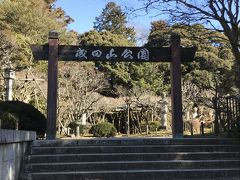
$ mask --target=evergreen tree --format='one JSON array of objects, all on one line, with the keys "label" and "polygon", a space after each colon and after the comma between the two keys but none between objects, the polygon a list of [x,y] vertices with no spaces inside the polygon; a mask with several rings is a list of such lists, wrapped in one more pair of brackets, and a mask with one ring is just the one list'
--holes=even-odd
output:
[{"label": "evergreen tree", "polygon": [[124,36],[129,42],[134,43],[135,43],[135,33],[134,28],[127,27],[127,18],[126,14],[122,11],[121,7],[119,6],[114,2],[109,2],[103,10],[100,16],[95,18],[94,26],[93,28],[99,32],[108,31],[114,34],[120,34]]},{"label": "evergreen tree", "polygon": [[[193,63],[189,63],[182,65],[182,71],[184,82],[189,81],[194,84],[202,91],[209,93],[198,98],[202,101],[207,102],[205,98],[208,98],[216,95],[216,93],[221,96],[232,93],[233,79],[233,63],[234,57],[231,51],[231,46],[226,39],[223,34],[216,31],[211,31],[207,29],[202,25],[198,24],[190,25],[180,24],[176,24],[172,26],[168,25],[162,21],[153,22],[148,41],[146,45],[149,46],[162,47],[160,46],[170,45],[169,34],[172,32],[178,32],[181,36],[181,46],[187,47],[196,46],[197,50],[195,58]],[[169,77],[169,66],[164,63],[159,63],[160,69],[164,72],[164,76],[165,82]],[[168,80],[167,83],[171,83]],[[194,101],[197,99],[191,99]]]},{"label": "evergreen tree", "polygon": [[76,38],[75,43],[77,39],[76,34],[72,32],[68,32],[66,28],[67,24],[71,22],[70,17],[65,16],[63,11],[49,7],[50,1],[48,3],[44,0],[35,1],[33,0],[12,0],[10,1],[4,1],[0,5],[0,31],[4,34],[10,34],[7,36],[14,40],[17,48],[12,52],[10,60],[15,64],[14,66],[19,69],[23,69],[29,66],[32,62],[30,61],[32,56],[30,48],[30,44],[42,44],[47,42],[48,36],[48,32],[51,30],[57,30],[60,34],[60,39],[66,43],[68,43],[67,37],[71,36]]},{"label": "evergreen tree", "polygon": [[88,32],[84,33],[80,35],[78,39],[79,39],[79,44],[85,46],[91,45],[96,46],[129,46],[129,43],[127,39],[125,39],[123,35],[119,34],[114,34],[108,31],[98,32],[95,30],[91,30]]},{"label": "evergreen tree", "polygon": [[[130,63],[126,63],[106,62],[96,62],[96,68],[104,73],[106,77],[104,77],[110,81],[108,82],[112,85],[112,89],[107,92],[108,93],[114,91],[114,85],[119,84],[126,86],[131,86],[131,80],[128,68],[129,64]],[[129,41],[123,37],[123,35],[114,34],[108,31],[98,32],[94,30],[87,32],[79,36],[79,44],[85,46],[89,45],[98,46],[129,46]]]},{"label": "evergreen tree", "polygon": [[[16,70],[16,80],[14,86],[14,98],[23,101],[28,100],[28,102],[33,104],[44,112],[46,111],[46,101],[42,92],[44,92],[46,84],[41,84],[41,91],[38,85],[30,81],[17,81],[17,79],[26,74],[27,79],[31,73],[33,74],[32,78],[46,78],[47,62],[37,62],[33,61],[32,52],[30,46],[32,44],[43,44],[47,43],[48,33],[51,30],[57,30],[60,34],[60,41],[64,44],[76,44],[78,34],[73,31],[67,31],[67,25],[71,22],[71,18],[65,14],[65,12],[58,8],[59,9],[54,8],[54,0],[37,0],[39,1],[31,0],[5,0],[0,2],[0,40],[1,38],[0,47],[0,63],[1,67],[5,65],[11,61],[13,66]],[[0,91],[6,91],[3,88],[4,81],[0,81]]]},{"label": "evergreen tree", "polygon": [[[121,7],[117,5],[117,4],[113,2],[109,2],[103,10],[100,16],[95,18],[94,27],[94,31],[87,32],[80,36],[80,45],[95,45],[118,46],[135,46],[135,33],[133,28],[127,27],[127,17],[122,11]],[[104,72],[109,82],[112,86],[111,92],[115,92],[117,90],[113,87],[118,84],[125,86],[130,87],[132,86],[131,82],[131,78],[129,72],[129,63],[125,63],[97,62],[96,64],[96,68]]]},{"label": "evergreen tree", "polygon": [[[155,63],[136,63],[130,62],[132,63],[124,62],[119,63],[113,62],[96,62],[96,68],[101,71],[105,73],[106,78],[113,87],[109,91],[113,92],[116,91],[115,86],[120,85],[128,89],[137,87],[143,89],[141,90],[146,90],[154,92],[160,95],[164,90],[164,92],[168,90],[169,85],[165,86],[162,79],[162,71],[159,70],[159,64]],[[79,44],[85,46],[90,45],[101,46],[99,45],[110,46],[129,46],[129,42],[121,35],[113,34],[109,31],[99,32],[93,30],[80,35],[79,40]]]},{"label": "evergreen tree", "polygon": [[229,42],[234,59],[235,67],[235,81],[236,85],[240,90],[240,41],[239,37],[240,17],[239,13],[240,5],[240,0],[207,0],[203,1],[183,0],[144,0],[144,8],[147,12],[151,9],[158,10],[160,14],[164,13],[169,15],[171,22],[178,23],[180,22],[186,24],[191,24],[195,23],[208,24],[208,28],[209,27],[219,32],[221,32],[225,35],[225,39]]},{"label": "evergreen tree", "polygon": [[[147,42],[145,45],[145,46],[150,47],[157,47],[170,46],[169,41],[171,28],[169,24],[166,22],[162,20],[158,20],[160,21],[154,21],[151,23],[151,27]],[[169,93],[170,89],[170,64],[168,63],[157,63],[157,68],[155,71],[162,74],[161,76],[162,78],[162,83],[164,87],[165,93]]]},{"label": "evergreen tree", "polygon": [[146,42],[145,46],[154,47],[160,47],[169,45],[169,34],[170,28],[167,22],[163,21],[164,20],[161,20],[157,21],[151,22],[151,27],[150,32],[149,34],[147,44]]},{"label": "evergreen tree", "polygon": [[[152,91],[156,93],[160,94],[168,89],[163,83],[162,77],[162,73],[160,73],[155,69],[159,69],[158,65],[150,63],[111,63],[105,62],[107,63],[98,63],[97,65],[100,69],[104,70],[108,77],[112,85],[121,85],[128,89],[137,87],[145,90]],[[106,34],[111,35],[107,31],[113,34],[120,35],[117,41],[110,41],[110,44],[103,40],[110,39],[106,38],[94,38],[91,36],[93,44],[96,44],[96,41],[100,42],[103,45],[125,46],[133,46],[135,42],[135,33],[133,28],[127,27],[127,17],[122,11],[120,6],[113,2],[109,2],[103,10],[102,14],[96,18],[94,25],[94,29],[101,33],[105,32]],[[121,43],[126,40],[128,40],[128,44],[123,44]],[[85,41],[81,36],[81,42]]]}]

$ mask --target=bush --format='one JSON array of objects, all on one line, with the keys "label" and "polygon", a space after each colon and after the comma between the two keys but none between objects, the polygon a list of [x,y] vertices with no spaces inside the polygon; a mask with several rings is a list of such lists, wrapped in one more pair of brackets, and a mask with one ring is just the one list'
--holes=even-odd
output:
[{"label": "bush", "polygon": [[116,135],[117,131],[113,124],[112,124],[108,122],[103,122],[99,123],[95,125],[93,125],[90,131],[90,133],[94,134],[93,135],[93,136],[98,137],[114,137]]},{"label": "bush", "polygon": [[146,132],[147,130],[147,123],[145,122],[141,122],[140,124],[141,132]]},{"label": "bush", "polygon": [[148,128],[149,132],[153,132],[160,127],[160,122],[158,121],[149,121],[148,123],[144,122],[141,122],[140,125],[142,132],[146,132],[147,130],[147,126],[148,124]]},{"label": "bush", "polygon": [[160,126],[160,122],[158,121],[152,121],[148,123],[149,132],[150,130],[151,132],[156,131],[156,128],[157,130]]},{"label": "bush", "polygon": [[85,134],[87,134],[90,128],[86,125],[84,125],[80,124],[79,127],[79,134],[83,136]]},{"label": "bush", "polygon": [[1,128],[4,129],[16,129],[16,126],[19,120],[14,114],[7,112],[1,112],[0,118],[1,124]]},{"label": "bush", "polygon": [[46,131],[46,118],[41,112],[31,105],[20,101],[7,101],[3,102],[0,102],[0,117],[2,124],[2,129],[16,129],[17,125],[19,130],[36,131],[38,137],[43,137]]}]

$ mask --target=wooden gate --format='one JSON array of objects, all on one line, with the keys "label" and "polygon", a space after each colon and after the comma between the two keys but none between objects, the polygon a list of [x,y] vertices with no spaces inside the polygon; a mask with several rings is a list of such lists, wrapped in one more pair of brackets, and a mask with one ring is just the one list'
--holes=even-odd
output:
[{"label": "wooden gate", "polygon": [[171,90],[172,112],[172,130],[174,139],[183,137],[182,101],[181,80],[181,62],[191,62],[194,58],[196,48],[184,48],[180,46],[180,36],[176,33],[171,34],[171,46],[169,47],[150,48],[146,47],[122,47],[100,46],[75,46],[59,45],[58,37],[58,33],[52,30],[49,34],[49,40],[47,45],[32,45],[32,50],[35,60],[48,60],[48,85],[47,108],[47,139],[52,140],[56,138],[56,128],[57,106],[57,92],[58,70],[58,61],[100,61],[123,62],[171,62]]}]

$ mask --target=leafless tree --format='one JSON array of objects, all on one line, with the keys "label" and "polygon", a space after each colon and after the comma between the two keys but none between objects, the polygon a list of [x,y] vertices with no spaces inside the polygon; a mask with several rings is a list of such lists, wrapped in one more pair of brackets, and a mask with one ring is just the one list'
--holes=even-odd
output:
[{"label": "leafless tree", "polygon": [[[159,104],[160,97],[157,96],[152,92],[145,89],[142,89],[138,87],[134,87],[130,90],[125,88],[121,86],[120,86],[116,88],[118,92],[125,103],[125,106],[123,106],[123,111],[125,111],[126,117],[126,125],[129,126],[132,124],[133,129],[138,131],[139,132],[143,131],[141,129],[140,123],[144,122],[147,123],[151,121],[153,121],[159,118],[160,117],[160,113]],[[129,134],[129,128],[131,127],[125,127],[127,128]]]},{"label": "leafless tree", "polygon": [[75,63],[60,65],[59,92],[59,109],[58,113],[59,117],[65,126],[71,122],[78,122],[81,118],[83,113],[87,113],[88,116],[98,108],[97,103],[102,97],[98,92],[103,88],[106,88],[107,84],[104,78],[104,75],[95,69],[94,70],[94,66],[88,63]]}]

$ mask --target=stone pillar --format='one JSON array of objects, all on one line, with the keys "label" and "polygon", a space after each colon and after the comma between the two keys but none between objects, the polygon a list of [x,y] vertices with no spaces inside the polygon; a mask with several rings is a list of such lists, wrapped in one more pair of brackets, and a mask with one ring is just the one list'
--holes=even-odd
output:
[{"label": "stone pillar", "polygon": [[161,108],[162,108],[161,112],[162,118],[161,127],[162,129],[166,129],[167,127],[167,120],[168,106],[168,100],[165,94],[163,97]]},{"label": "stone pillar", "polygon": [[79,137],[80,135],[80,126],[79,128],[80,124],[78,124],[76,128],[76,137]]}]

